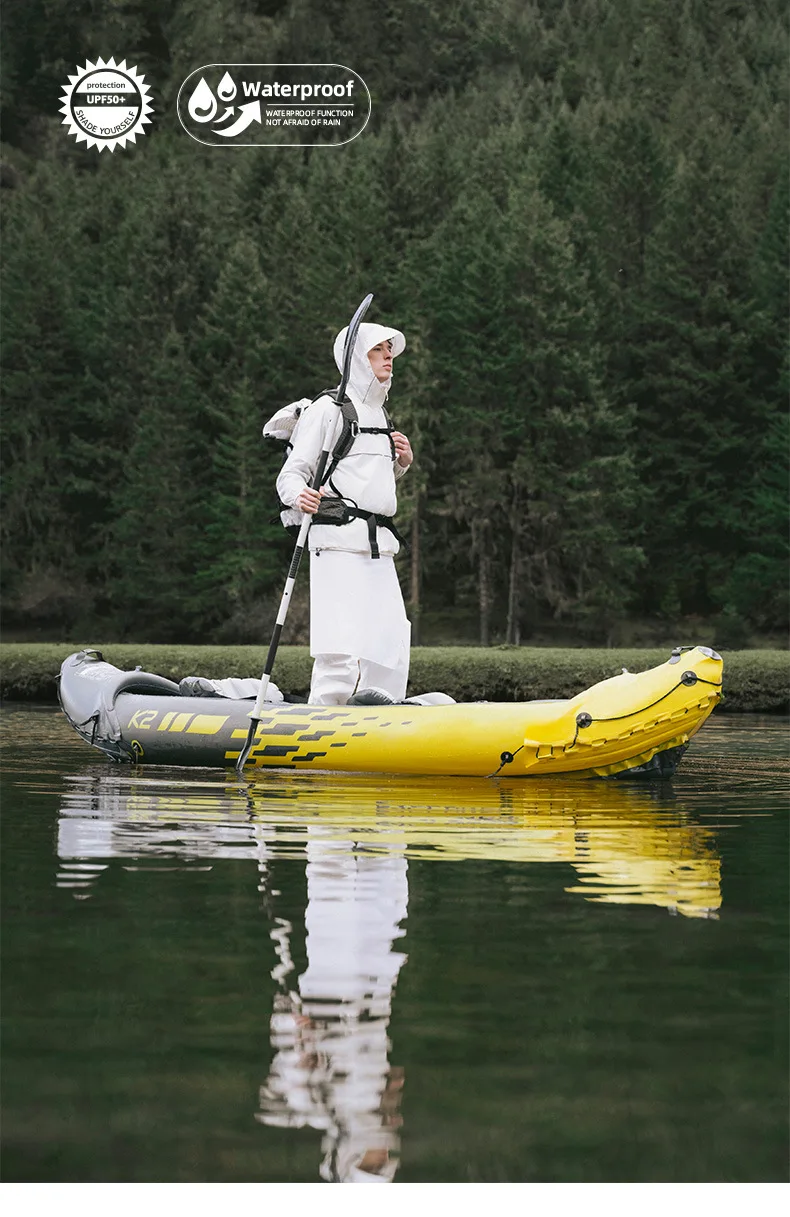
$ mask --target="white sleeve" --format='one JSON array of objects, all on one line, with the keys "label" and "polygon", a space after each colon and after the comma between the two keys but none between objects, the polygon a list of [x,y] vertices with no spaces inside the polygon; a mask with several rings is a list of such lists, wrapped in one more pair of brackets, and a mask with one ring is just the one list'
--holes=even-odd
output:
[{"label": "white sleeve", "polygon": [[339,410],[330,397],[322,397],[307,408],[298,423],[294,445],[276,480],[276,489],[281,502],[288,506],[293,506],[295,499],[310,483],[316,470],[329,426],[335,421]]},{"label": "white sleeve", "polygon": [[405,475],[410,467],[401,465],[396,457],[393,463],[395,481],[397,481]]}]

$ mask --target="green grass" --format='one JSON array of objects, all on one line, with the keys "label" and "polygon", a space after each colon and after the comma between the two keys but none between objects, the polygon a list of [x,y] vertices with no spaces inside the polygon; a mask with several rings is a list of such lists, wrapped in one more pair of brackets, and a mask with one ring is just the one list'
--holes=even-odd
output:
[{"label": "green grass", "polygon": [[[522,701],[572,696],[600,680],[618,673],[624,666],[635,673],[660,664],[669,657],[669,648],[621,649],[530,648],[524,647],[420,647],[412,649],[409,693],[442,690],[458,700]],[[190,646],[93,643],[107,661],[122,669],[140,668],[177,680],[190,674],[211,677],[260,676],[267,647],[243,646]],[[787,713],[790,709],[790,653],[786,650],[752,650],[724,652],[724,712]],[[56,678],[62,661],[80,647],[75,643],[5,643],[0,646],[0,697],[6,701],[56,703]],[[278,653],[272,679],[287,693],[307,693],[312,662],[306,647],[282,646]]]}]

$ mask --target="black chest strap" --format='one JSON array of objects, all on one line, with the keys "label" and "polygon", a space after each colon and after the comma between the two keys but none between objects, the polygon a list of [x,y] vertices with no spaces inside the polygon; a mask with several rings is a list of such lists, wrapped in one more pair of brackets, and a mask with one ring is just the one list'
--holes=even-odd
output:
[{"label": "black chest strap", "polygon": [[357,427],[357,434],[386,435],[388,436],[391,451],[392,459],[395,460],[397,455],[392,435],[394,427],[386,409],[383,409],[388,426],[384,427]]}]

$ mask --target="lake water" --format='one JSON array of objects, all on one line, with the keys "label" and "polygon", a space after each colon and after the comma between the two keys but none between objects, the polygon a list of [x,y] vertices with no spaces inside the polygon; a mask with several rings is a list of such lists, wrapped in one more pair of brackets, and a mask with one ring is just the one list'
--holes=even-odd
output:
[{"label": "lake water", "polygon": [[8,708],[3,711],[3,1181],[38,1182],[780,1182],[788,1178],[788,719],[715,715],[696,737],[673,782],[656,786],[558,779],[408,780],[269,771],[243,781],[221,771],[118,767],[84,744],[54,709]]}]

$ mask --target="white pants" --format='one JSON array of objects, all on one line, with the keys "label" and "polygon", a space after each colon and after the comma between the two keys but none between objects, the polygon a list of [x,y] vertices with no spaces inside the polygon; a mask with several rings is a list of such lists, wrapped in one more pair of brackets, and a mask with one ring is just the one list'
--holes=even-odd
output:
[{"label": "white pants", "polygon": [[409,649],[404,647],[402,661],[394,668],[386,667],[364,659],[358,659],[342,654],[320,654],[315,656],[309,700],[310,704],[321,705],[345,705],[354,691],[373,687],[383,690],[395,701],[400,701],[405,697],[408,679],[409,659]]}]

